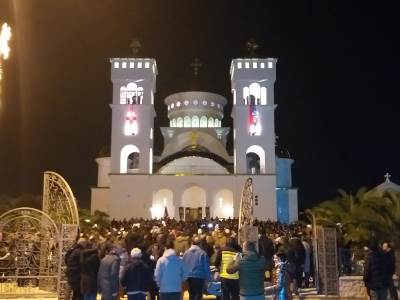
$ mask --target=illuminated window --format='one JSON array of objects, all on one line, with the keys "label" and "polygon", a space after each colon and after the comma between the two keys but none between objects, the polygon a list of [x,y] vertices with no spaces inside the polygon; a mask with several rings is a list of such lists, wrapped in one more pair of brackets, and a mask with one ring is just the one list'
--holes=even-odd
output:
[{"label": "illuminated window", "polygon": [[174,119],[176,118],[172,119],[172,127],[176,127],[176,119]]},{"label": "illuminated window", "polygon": [[250,97],[250,103],[248,100],[248,104],[256,104],[254,105],[260,104],[260,85],[257,83],[252,83],[249,88],[250,93],[251,94],[249,95],[254,97]]},{"label": "illuminated window", "polygon": [[120,88],[120,104],[126,104],[126,89],[124,86]]},{"label": "illuminated window", "polygon": [[179,100],[176,104],[177,107],[180,107],[181,106],[181,102]]},{"label": "illuminated window", "polygon": [[150,128],[150,138],[152,141],[153,137],[153,128]]},{"label": "illuminated window", "polygon": [[240,70],[242,68],[242,64],[243,63],[239,62],[238,61],[237,66]]},{"label": "illuminated window", "polygon": [[150,66],[149,62],[146,62],[145,64],[145,68],[148,68],[146,69],[150,68]]},{"label": "illuminated window", "polygon": [[153,152],[151,147],[149,150],[149,173],[152,174],[153,168]]},{"label": "illuminated window", "polygon": [[202,116],[200,119],[200,127],[202,128],[206,128],[207,126],[207,118],[206,116]]},{"label": "illuminated window", "polygon": [[134,68],[134,62],[130,62],[129,66],[130,68]]},{"label": "illuminated window", "polygon": [[114,62],[114,68],[119,68],[119,62]]},{"label": "illuminated window", "polygon": [[138,62],[137,65],[138,68],[142,68],[142,62]]},{"label": "illuminated window", "polygon": [[253,62],[253,68],[257,68],[257,62]]},{"label": "illuminated window", "polygon": [[167,108],[168,112],[170,110],[170,106],[168,104]]},{"label": "illuminated window", "polygon": [[183,118],[182,117],[178,117],[177,120],[177,127],[183,127]]},{"label": "illuminated window", "polygon": [[203,106],[206,106],[207,105],[207,101],[205,100],[202,101]]},{"label": "illuminated window", "polygon": [[199,127],[199,117],[197,116],[193,116],[192,119],[192,127]]},{"label": "illuminated window", "polygon": [[265,63],[263,61],[261,64],[260,62],[260,67],[263,68],[265,68]]},{"label": "illuminated window", "polygon": [[126,68],[127,67],[127,63],[126,62],[122,62],[122,68]]},{"label": "illuminated window", "polygon": [[220,121],[216,118],[214,121],[214,127],[220,127],[219,122]]},{"label": "illuminated window", "polygon": [[250,66],[249,62],[245,62],[245,67],[247,70]]},{"label": "illuminated window", "polygon": [[273,63],[272,62],[268,62],[268,68],[273,68]]},{"label": "illuminated window", "polygon": [[172,127],[173,127],[173,124],[171,119],[169,122],[169,126]]},{"label": "illuminated window", "polygon": [[121,97],[120,103],[123,104],[142,104],[143,94],[143,89],[142,87],[138,87],[135,83],[131,82],[126,86],[126,99],[123,101]]},{"label": "illuminated window", "polygon": [[265,159],[265,152],[263,148],[257,145],[251,145],[246,151],[247,172],[251,174],[263,174],[266,172]]},{"label": "illuminated window", "polygon": [[267,91],[266,87],[262,87],[261,90],[261,105],[267,105]]},{"label": "illuminated window", "polygon": [[214,101],[213,103],[212,101],[210,104],[211,107],[214,107],[215,105]]},{"label": "illuminated window", "polygon": [[253,136],[257,136],[261,135],[262,130],[261,125],[260,117],[258,109],[256,105],[252,105],[252,104],[248,106],[249,112],[249,122],[248,120],[249,126],[249,134]]},{"label": "illuminated window", "polygon": [[129,109],[126,115],[124,128],[124,132],[125,136],[130,136],[137,135],[138,131],[138,127],[137,120],[135,112],[131,109]]},{"label": "illuminated window", "polygon": [[211,116],[208,120],[208,127],[210,128],[214,127],[214,120]]},{"label": "illuminated window", "polygon": [[185,116],[184,119],[184,127],[189,128],[191,127],[191,118],[189,116]]},{"label": "illuminated window", "polygon": [[198,100],[193,100],[193,103],[195,106],[198,105]]},{"label": "illuminated window", "polygon": [[219,110],[221,107],[221,106],[218,102],[217,107]]},{"label": "illuminated window", "polygon": [[174,107],[174,103],[171,104],[171,109],[175,108]]},{"label": "illuminated window", "polygon": [[189,101],[187,100],[185,100],[184,103],[185,106],[189,105]]}]

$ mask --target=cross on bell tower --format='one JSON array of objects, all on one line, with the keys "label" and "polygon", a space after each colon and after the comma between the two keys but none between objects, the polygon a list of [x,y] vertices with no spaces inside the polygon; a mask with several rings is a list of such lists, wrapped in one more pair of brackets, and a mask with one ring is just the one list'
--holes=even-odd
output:
[{"label": "cross on bell tower", "polygon": [[137,38],[135,38],[131,41],[130,46],[132,50],[133,57],[138,57],[138,55],[142,46],[140,42]]},{"label": "cross on bell tower", "polygon": [[190,66],[193,67],[194,72],[194,76],[197,77],[198,75],[199,68],[202,67],[202,63],[200,61],[197,57],[195,57],[194,62],[191,63]]},{"label": "cross on bell tower", "polygon": [[385,179],[386,182],[390,182],[390,177],[392,176],[388,173],[387,173],[384,175]]}]

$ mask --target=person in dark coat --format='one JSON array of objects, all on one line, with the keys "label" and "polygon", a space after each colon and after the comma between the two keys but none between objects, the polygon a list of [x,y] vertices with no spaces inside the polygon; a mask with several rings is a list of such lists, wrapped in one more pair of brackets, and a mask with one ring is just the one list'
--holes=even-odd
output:
[{"label": "person in dark coat", "polygon": [[142,251],[138,248],[134,248],[131,252],[130,257],[122,273],[121,279],[120,281],[122,286],[124,287],[129,300],[144,300],[148,291],[153,278],[153,273],[150,267],[146,264],[142,258]]},{"label": "person in dark coat", "polygon": [[[294,276],[292,279],[294,285],[293,289],[295,294],[299,294],[298,288],[301,287],[303,269],[305,261],[305,249],[299,237],[294,237],[289,240],[289,253],[292,252],[293,254],[292,253],[294,260],[293,259],[294,267]],[[287,255],[291,257],[291,254]]]},{"label": "person in dark coat", "polygon": [[386,267],[384,254],[380,251],[378,241],[371,241],[369,248],[370,251],[367,255],[365,264],[364,269],[364,274],[363,278],[365,285],[369,292],[371,300],[387,300],[387,290],[389,286]]},{"label": "person in dark coat", "polygon": [[394,251],[391,246],[390,242],[384,242],[382,245],[382,249],[385,255],[387,275],[388,285],[389,283],[389,289],[390,295],[392,300],[398,300],[398,296],[397,289],[394,285],[393,276],[395,274],[396,266],[396,259]]},{"label": "person in dark coat", "polygon": [[255,243],[249,242],[248,241],[243,244],[243,255],[238,255],[235,261],[229,264],[226,270],[228,274],[233,274],[239,271],[239,284],[240,290],[239,292],[241,300],[265,300],[264,291],[264,282],[265,262],[265,258],[257,254]]},{"label": "person in dark coat", "polygon": [[101,294],[101,300],[114,300],[118,299],[119,285],[119,280],[120,258],[116,254],[112,246],[113,245],[107,245],[105,249],[106,253],[105,257],[101,260],[99,269],[98,274],[98,287]]},{"label": "person in dark coat", "polygon": [[273,265],[274,245],[272,241],[267,237],[265,228],[260,229],[259,246],[259,254],[265,258],[266,262],[266,270],[269,271],[270,276],[270,280],[272,278],[271,274],[272,274]]},{"label": "person in dark coat", "polygon": [[83,300],[83,294],[81,294],[81,254],[87,246],[87,240],[81,237],[76,244],[67,252],[65,259],[67,269],[66,271],[68,284],[72,291],[72,300]]},{"label": "person in dark coat", "polygon": [[80,260],[81,264],[81,292],[84,296],[84,300],[96,300],[97,292],[97,279],[100,262],[98,251],[94,244],[93,244],[91,248],[85,249],[81,252],[81,256]]}]

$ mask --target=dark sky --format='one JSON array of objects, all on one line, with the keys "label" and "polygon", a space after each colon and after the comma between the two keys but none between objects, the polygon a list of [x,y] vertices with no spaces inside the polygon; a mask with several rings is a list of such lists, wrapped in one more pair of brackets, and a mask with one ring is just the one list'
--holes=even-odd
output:
[{"label": "dark sky", "polygon": [[[288,148],[296,162],[293,168],[295,185],[299,188],[299,205],[303,208],[334,196],[338,187],[352,192],[363,185],[372,186],[381,183],[385,172],[393,173],[392,180],[400,182],[400,151],[398,117],[400,110],[398,93],[399,67],[398,50],[394,47],[399,35],[396,7],[360,4],[348,1],[344,4],[334,1],[193,1],[160,1],[72,0],[65,1],[43,0],[0,0],[0,22],[8,21],[14,29],[11,58],[4,63],[3,106],[0,117],[0,192],[15,195],[25,192],[42,193],[42,171],[53,170],[62,174],[68,181],[83,206],[89,203],[90,187],[96,184],[97,168],[94,159],[101,148],[110,143],[111,103],[111,90],[109,57],[130,57],[129,43],[134,36],[141,40],[143,56],[156,58],[159,74],[157,80],[156,109],[158,114],[155,125],[168,125],[163,99],[172,92],[183,91],[189,86],[191,78],[189,64],[196,55],[204,63],[201,72],[205,89],[220,93],[232,101],[230,90],[229,67],[232,58],[245,56],[244,43],[253,36],[260,45],[259,57],[278,57],[275,101],[278,105],[276,112],[276,131],[282,145]],[[159,152],[162,148],[160,133],[156,132],[155,148]],[[232,120],[226,116],[222,125],[230,125]]]}]

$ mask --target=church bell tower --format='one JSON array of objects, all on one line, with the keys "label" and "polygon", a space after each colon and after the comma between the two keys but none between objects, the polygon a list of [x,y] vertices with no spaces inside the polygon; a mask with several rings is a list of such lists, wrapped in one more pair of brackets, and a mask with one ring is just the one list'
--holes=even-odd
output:
[{"label": "church bell tower", "polygon": [[153,132],[155,112],[154,107],[154,95],[156,87],[156,77],[157,73],[156,62],[154,59],[146,58],[113,58],[110,60],[111,66],[111,77],[113,85],[112,120],[111,163],[111,173],[118,174],[130,173],[145,174],[151,174],[153,163]]},{"label": "church bell tower", "polygon": [[274,103],[274,85],[276,77],[276,67],[277,59],[273,58],[242,58],[232,60],[230,71],[231,77],[231,84],[233,96],[233,106],[232,113],[234,133],[234,170],[235,174],[250,174],[254,175],[263,174],[274,174],[276,166],[275,157],[275,142],[274,111],[276,106]]}]

